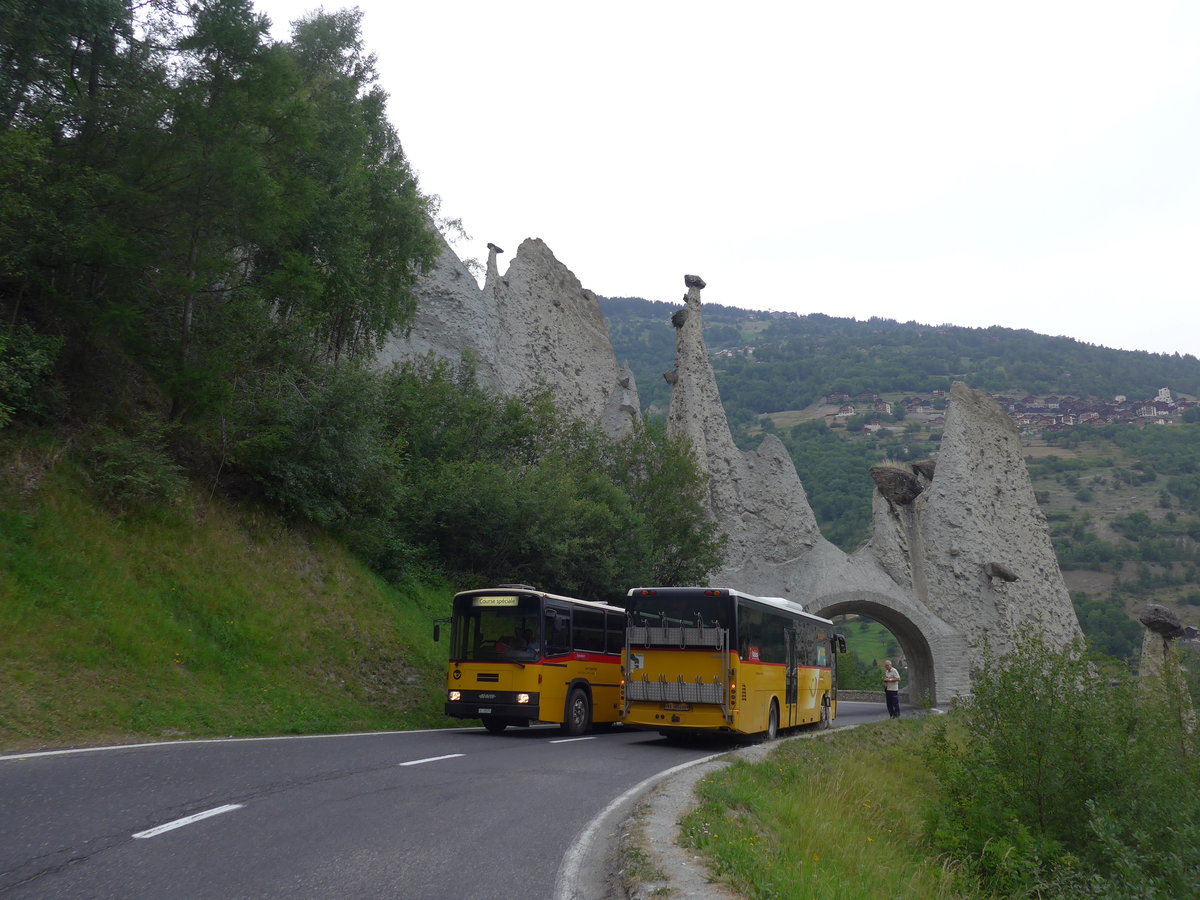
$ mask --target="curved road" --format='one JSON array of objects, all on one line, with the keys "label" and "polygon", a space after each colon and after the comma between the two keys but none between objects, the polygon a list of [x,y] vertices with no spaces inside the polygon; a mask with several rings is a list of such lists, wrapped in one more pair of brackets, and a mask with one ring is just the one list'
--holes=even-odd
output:
[{"label": "curved road", "polygon": [[[726,741],[674,746],[654,733],[620,729],[573,739],[545,726],[492,736],[480,728],[292,738],[175,742],[75,751],[0,755],[0,896],[7,898],[327,898],[331,897],[470,898],[552,897],[558,868],[573,841],[612,800],[659,772],[731,748]],[[838,725],[852,718],[852,707],[868,707],[868,718],[882,717],[882,707],[845,703]]]}]

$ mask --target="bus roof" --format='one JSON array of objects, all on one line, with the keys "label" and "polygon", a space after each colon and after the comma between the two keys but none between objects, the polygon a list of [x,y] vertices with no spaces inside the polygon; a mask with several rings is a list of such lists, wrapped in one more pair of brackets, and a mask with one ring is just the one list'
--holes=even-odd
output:
[{"label": "bus roof", "polygon": [[626,609],[600,601],[590,601],[551,593],[537,589],[527,585],[502,585],[496,587],[476,589],[458,592],[454,596],[456,600],[461,597],[514,594],[534,595],[543,598],[556,600],[579,606],[611,611],[626,614]]},{"label": "bus roof", "polygon": [[782,610],[794,614],[832,625],[831,620],[807,612],[801,603],[780,597],[760,597],[730,588],[720,588],[698,586],[694,587],[641,587],[629,589],[627,596],[632,597],[643,592],[652,592],[656,595],[667,597],[672,596],[686,596],[709,591],[718,591],[733,597]]}]

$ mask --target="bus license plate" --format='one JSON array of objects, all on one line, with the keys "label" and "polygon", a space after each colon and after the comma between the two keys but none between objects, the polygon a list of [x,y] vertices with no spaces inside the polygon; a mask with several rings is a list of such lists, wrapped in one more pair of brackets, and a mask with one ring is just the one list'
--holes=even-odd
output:
[{"label": "bus license plate", "polygon": [[492,712],[492,708],[479,708],[478,711],[481,714],[489,714]]},{"label": "bus license plate", "polygon": [[663,704],[663,709],[674,711],[690,711],[690,704],[667,702]]}]

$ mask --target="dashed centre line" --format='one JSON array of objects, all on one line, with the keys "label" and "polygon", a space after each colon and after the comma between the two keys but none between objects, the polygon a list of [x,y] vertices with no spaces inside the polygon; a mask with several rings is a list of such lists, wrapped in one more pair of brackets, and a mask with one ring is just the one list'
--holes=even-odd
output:
[{"label": "dashed centre line", "polygon": [[399,763],[398,765],[403,767],[408,766],[420,765],[420,764],[461,757],[466,754],[456,753],[439,756],[415,760]]},{"label": "dashed centre line", "polygon": [[[243,808],[244,804],[228,804],[188,816],[133,834],[132,838],[141,839],[151,838],[172,830],[212,817]],[[397,765],[405,767],[446,760],[466,756],[462,753],[454,753],[402,762]],[[585,736],[553,740],[548,743],[565,743],[596,739],[592,736]]]},{"label": "dashed centre line", "polygon": [[169,822],[147,830],[133,834],[132,837],[140,839],[153,837],[168,831],[208,818],[238,809],[243,807],[243,804],[227,804],[222,806]]}]

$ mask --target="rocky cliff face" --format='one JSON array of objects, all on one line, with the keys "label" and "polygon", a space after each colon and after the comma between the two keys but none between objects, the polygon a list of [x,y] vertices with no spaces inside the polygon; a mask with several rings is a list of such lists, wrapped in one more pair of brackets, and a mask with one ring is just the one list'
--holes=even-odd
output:
[{"label": "rocky cliff face", "polygon": [[742,453],[733,442],[703,339],[703,319],[700,295],[705,283],[694,275],[684,279],[688,290],[684,299],[686,314],[676,314],[676,367],[666,378],[673,384],[668,420],[668,432],[689,438],[702,469],[708,473],[710,512],[727,537],[726,564],[718,575],[761,563],[781,563],[796,557],[822,540],[815,518],[789,455],[779,440],[770,435],[755,452]]},{"label": "rocky cliff face", "polygon": [[377,356],[377,364],[384,367],[393,363],[430,354],[457,366],[467,357],[475,362],[480,382],[494,391],[501,388],[500,348],[497,311],[488,304],[474,277],[443,239],[441,253],[434,266],[421,276],[417,290],[418,304],[415,321],[408,335],[393,335]]},{"label": "rocky cliff face", "polygon": [[991,398],[958,382],[952,386],[941,446],[932,483],[914,502],[923,557],[924,580],[922,600],[938,615],[957,626],[972,643],[987,639],[998,652],[1009,650],[1013,641],[1032,631],[1040,632],[1051,645],[1060,645],[1082,635],[1053,549],[1046,520],[1038,506],[1024,462],[1019,435],[1013,422]]},{"label": "rocky cliff face", "polygon": [[635,381],[628,368],[617,364],[606,324],[594,293],[584,288],[572,272],[559,262],[541,239],[524,240],[504,275],[499,273],[498,257],[503,251],[491,244],[485,283],[482,290],[447,244],[434,268],[423,276],[418,287],[418,315],[409,336],[395,335],[377,359],[381,365],[430,353],[455,364],[471,357],[483,384],[506,396],[517,395],[543,382],[552,388],[563,410],[601,426],[610,436],[628,435],[641,412]]}]

